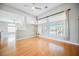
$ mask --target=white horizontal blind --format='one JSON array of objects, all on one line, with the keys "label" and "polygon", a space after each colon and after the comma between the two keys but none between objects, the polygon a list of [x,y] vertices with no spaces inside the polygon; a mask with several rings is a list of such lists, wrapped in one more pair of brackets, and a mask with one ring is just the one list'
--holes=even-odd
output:
[{"label": "white horizontal blind", "polygon": [[54,36],[50,36],[53,38],[63,40],[65,37],[65,33],[66,27],[65,29],[66,23],[65,25],[66,16],[65,12],[64,12],[57,14],[50,17],[48,17],[48,28],[49,28],[48,32],[52,35]]},{"label": "white horizontal blind", "polygon": [[66,16],[64,12],[62,13],[60,13],[55,15],[48,18],[49,20],[47,21],[51,22],[58,21],[65,20]]}]

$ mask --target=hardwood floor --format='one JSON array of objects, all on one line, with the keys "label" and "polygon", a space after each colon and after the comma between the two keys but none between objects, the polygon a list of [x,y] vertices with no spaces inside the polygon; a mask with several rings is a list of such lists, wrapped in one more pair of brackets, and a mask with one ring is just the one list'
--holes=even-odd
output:
[{"label": "hardwood floor", "polygon": [[48,55],[48,48],[47,43],[49,43],[43,40],[39,40],[38,38],[31,38],[33,39],[25,40],[17,41],[17,42],[16,46],[17,44],[16,49],[16,55],[22,56],[20,55],[27,56],[37,56],[44,55]]},{"label": "hardwood floor", "polygon": [[4,48],[4,50],[0,50],[0,55],[5,55],[9,56],[13,55],[18,56],[79,56],[79,45],[77,45],[69,43],[64,42],[51,39],[44,37],[34,37],[29,39],[17,40],[16,43],[16,51],[9,50],[5,50]]},{"label": "hardwood floor", "polygon": [[17,41],[16,46],[16,55],[19,56],[79,56],[79,45],[75,45],[62,42],[52,40],[43,38],[35,37],[30,39],[25,40],[27,39],[23,40]]}]

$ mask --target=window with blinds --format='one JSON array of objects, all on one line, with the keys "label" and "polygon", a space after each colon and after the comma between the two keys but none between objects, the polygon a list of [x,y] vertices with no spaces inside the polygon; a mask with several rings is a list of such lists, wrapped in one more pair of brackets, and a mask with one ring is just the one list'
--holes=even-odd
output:
[{"label": "window with blinds", "polygon": [[49,28],[48,32],[48,36],[53,38],[58,39],[64,40],[65,32],[65,22],[66,16],[64,12],[62,13],[60,13],[55,15],[48,18],[48,30]]},{"label": "window with blinds", "polygon": [[45,18],[40,20],[38,23],[42,25],[40,30],[42,30],[40,32],[44,35],[45,35],[52,38],[57,39],[64,40],[65,36],[65,24],[66,16],[65,12],[63,12],[58,14]]}]

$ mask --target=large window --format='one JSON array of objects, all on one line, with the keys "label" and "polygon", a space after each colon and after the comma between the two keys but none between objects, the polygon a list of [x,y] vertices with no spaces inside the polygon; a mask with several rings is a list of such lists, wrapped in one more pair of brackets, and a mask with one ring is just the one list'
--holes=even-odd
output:
[{"label": "large window", "polygon": [[63,13],[61,13],[51,16],[47,18],[43,19],[42,19],[38,22],[42,25],[40,30],[42,30],[39,32],[43,33],[41,34],[55,39],[57,39],[64,40],[65,36],[65,20],[66,16],[64,11]]},{"label": "large window", "polygon": [[9,42],[15,39],[16,37],[16,28],[15,24],[10,24],[12,23],[8,24],[8,40]]},{"label": "large window", "polygon": [[48,24],[49,32],[50,37],[58,39],[62,39],[63,41],[64,38],[64,33],[65,35],[64,30],[65,30],[64,26],[65,28],[64,21],[57,21],[55,22],[51,22]]},{"label": "large window", "polygon": [[64,40],[65,30],[65,16],[66,18],[65,13],[61,13],[59,14],[58,14],[54,16],[49,17],[48,20],[49,21],[48,24],[48,31],[49,29],[48,34],[49,32],[48,36],[53,38],[58,39]]}]

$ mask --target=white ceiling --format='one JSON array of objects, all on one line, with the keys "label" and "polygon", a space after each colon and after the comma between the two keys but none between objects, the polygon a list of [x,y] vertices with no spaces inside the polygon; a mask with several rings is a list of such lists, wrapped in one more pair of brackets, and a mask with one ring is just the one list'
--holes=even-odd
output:
[{"label": "white ceiling", "polygon": [[[51,9],[52,9],[61,4],[62,3],[6,3],[4,4],[12,7],[13,7],[13,8],[21,10],[34,16],[39,16],[39,15],[44,13],[45,12],[50,10]],[[33,10],[32,7],[38,7],[38,8]],[[46,5],[48,8],[45,8]],[[39,9],[40,8],[42,9]]]}]

